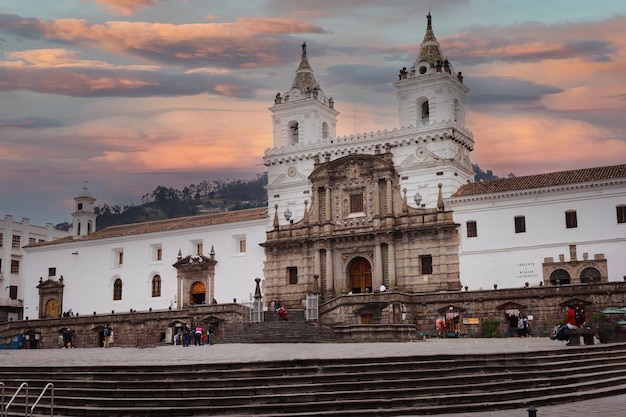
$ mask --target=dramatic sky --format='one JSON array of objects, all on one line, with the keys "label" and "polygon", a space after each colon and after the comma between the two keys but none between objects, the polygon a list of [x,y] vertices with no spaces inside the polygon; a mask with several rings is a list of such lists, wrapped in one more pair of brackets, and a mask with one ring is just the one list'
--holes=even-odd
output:
[{"label": "dramatic sky", "polygon": [[518,175],[626,163],[626,0],[548,0],[229,0],[2,0],[0,4],[0,205],[0,217],[10,213],[18,221],[25,217],[37,225],[70,221],[75,198],[86,180],[97,204],[141,204],[141,196],[160,186],[179,188],[205,180],[251,178],[264,171],[261,155],[272,145],[270,107],[276,92],[288,91],[299,61],[302,41],[306,41],[309,61],[325,94],[334,97],[339,116],[338,135],[395,128],[398,123],[394,87],[399,68],[412,65],[426,29],[426,15],[431,9],[435,34],[456,72],[462,70],[469,93],[467,122],[476,142],[472,161],[500,176],[512,172]]}]

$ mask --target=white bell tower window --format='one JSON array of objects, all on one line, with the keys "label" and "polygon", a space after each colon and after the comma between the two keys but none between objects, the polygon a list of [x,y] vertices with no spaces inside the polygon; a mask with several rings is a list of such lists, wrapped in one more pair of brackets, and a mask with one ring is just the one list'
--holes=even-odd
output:
[{"label": "white bell tower window", "polygon": [[322,138],[327,139],[329,134],[329,132],[328,123],[324,122],[322,124]]},{"label": "white bell tower window", "polygon": [[299,125],[297,121],[291,121],[289,124],[289,131],[290,139],[289,143],[292,145],[298,144],[299,142]]},{"label": "white bell tower window", "polygon": [[430,109],[428,105],[428,100],[427,100],[423,102],[422,103],[420,109],[421,109],[420,116],[420,121],[424,124],[428,123],[428,122],[430,118]]}]

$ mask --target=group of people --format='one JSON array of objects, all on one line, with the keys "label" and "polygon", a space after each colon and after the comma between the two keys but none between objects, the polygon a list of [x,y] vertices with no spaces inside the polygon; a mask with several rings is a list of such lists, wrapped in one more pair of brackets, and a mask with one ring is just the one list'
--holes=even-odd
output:
[{"label": "group of people", "polygon": [[520,316],[518,320],[517,327],[517,333],[518,337],[527,337],[531,336],[529,325],[528,317],[526,316]]},{"label": "group of people", "polygon": [[201,346],[206,344],[213,345],[214,343],[215,328],[213,324],[209,324],[207,329],[205,330],[199,325],[194,327],[192,332],[190,325],[186,324],[174,334],[174,345],[181,345],[184,347],[190,346],[191,340],[193,335],[194,346]]},{"label": "group of people", "polygon": [[288,321],[287,317],[288,313],[286,309],[282,303],[279,298],[275,298],[273,307],[275,312],[276,312],[279,317],[279,321]]}]

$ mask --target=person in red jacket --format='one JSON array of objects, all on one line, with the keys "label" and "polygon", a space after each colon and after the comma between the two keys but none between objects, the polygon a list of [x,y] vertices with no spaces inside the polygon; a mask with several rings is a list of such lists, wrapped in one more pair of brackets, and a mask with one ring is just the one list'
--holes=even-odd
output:
[{"label": "person in red jacket", "polygon": [[281,304],[277,312],[279,316],[279,320],[283,321],[287,321],[287,311],[283,305]]}]

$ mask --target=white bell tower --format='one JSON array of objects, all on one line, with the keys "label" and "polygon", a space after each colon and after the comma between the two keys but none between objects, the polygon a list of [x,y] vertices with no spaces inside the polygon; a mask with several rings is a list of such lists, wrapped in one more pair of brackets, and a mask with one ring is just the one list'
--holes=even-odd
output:
[{"label": "white bell tower", "polygon": [[303,43],[301,60],[294,79],[291,89],[283,94],[277,93],[275,97],[275,105],[271,107],[273,126],[273,147],[308,145],[316,143],[321,139],[336,138],[336,118],[339,113],[334,108],[334,102],[332,98],[327,98],[315,78],[307,58],[306,43]]},{"label": "white bell tower", "polygon": [[94,211],[94,204],[97,198],[93,198],[87,187],[87,181],[85,181],[79,196],[74,198],[76,203],[75,210],[72,214],[73,219],[72,228],[72,235],[74,238],[78,238],[86,236],[96,231],[96,220],[97,216]]},{"label": "white bell tower", "polygon": [[269,228],[273,227],[272,217],[276,206],[279,214],[279,222],[283,224],[303,219],[305,208],[311,204],[310,184],[308,177],[314,169],[315,160],[320,152],[329,148],[336,138],[336,125],[339,112],[335,110],[333,98],[326,96],[315,78],[307,57],[306,44],[303,42],[301,59],[290,90],[282,94],[276,93],[273,106],[268,109],[272,112],[273,136],[273,148],[265,153],[264,163],[268,171],[268,206],[270,210]]},{"label": "white bell tower", "polygon": [[414,133],[415,141],[408,147],[394,149],[398,159],[399,172],[403,179],[400,187],[408,189],[409,196],[417,205],[436,206],[438,198],[438,185],[441,184],[444,198],[452,194],[463,184],[474,181],[474,174],[471,163],[470,154],[474,146],[473,134],[466,128],[466,97],[469,89],[463,82],[462,73],[455,73],[451,63],[444,54],[433,32],[431,13],[427,17],[427,28],[416,59],[410,68],[402,68],[394,85],[397,95],[400,128]]}]

